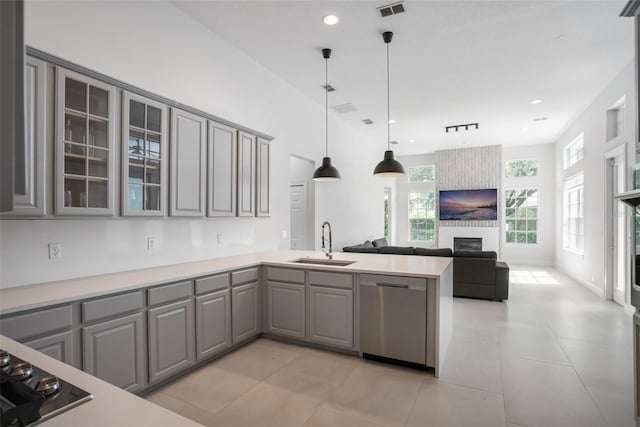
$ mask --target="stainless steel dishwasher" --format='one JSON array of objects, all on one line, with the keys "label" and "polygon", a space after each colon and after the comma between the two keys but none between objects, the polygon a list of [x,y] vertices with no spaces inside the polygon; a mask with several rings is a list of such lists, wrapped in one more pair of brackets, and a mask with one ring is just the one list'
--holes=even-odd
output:
[{"label": "stainless steel dishwasher", "polygon": [[364,357],[385,358],[426,366],[427,292],[427,281],[424,279],[396,276],[361,274],[359,279],[360,309],[360,349]]}]

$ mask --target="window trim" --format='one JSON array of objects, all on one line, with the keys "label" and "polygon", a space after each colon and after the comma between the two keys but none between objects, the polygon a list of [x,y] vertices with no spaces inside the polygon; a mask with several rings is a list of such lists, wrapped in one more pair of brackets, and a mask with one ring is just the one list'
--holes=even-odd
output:
[{"label": "window trim", "polygon": [[[437,197],[435,189],[408,189],[407,193],[407,242],[416,243],[435,243],[438,237],[437,234],[438,227],[437,220],[437,201],[436,197]],[[434,217],[433,219],[434,223],[433,232],[434,238],[431,240],[419,240],[411,239],[411,220],[410,216],[411,212],[410,206],[411,200],[410,193],[433,193],[434,203]]]},{"label": "window trim", "polygon": [[[563,250],[577,255],[584,256],[585,233],[586,227],[584,227],[585,219],[584,213],[585,203],[585,190],[584,171],[580,171],[576,173],[564,178],[563,183],[563,195],[562,218],[563,236],[562,234],[563,244]],[[581,217],[583,224],[583,228],[582,241],[583,245],[582,249],[574,248],[568,245],[568,223],[569,219],[568,214],[568,188],[577,188],[578,185],[574,185],[572,187],[568,187],[567,183],[572,180],[573,180],[582,175],[582,182],[579,186],[582,187],[582,206],[583,216]]]},{"label": "window trim", "polygon": [[[563,156],[563,171],[575,165],[580,163],[584,158],[584,132],[581,132],[567,144],[563,148],[562,154]],[[572,163],[570,163],[570,159],[568,158],[567,153],[571,146],[576,145],[578,141],[582,141],[582,146],[581,151],[583,156]]]},{"label": "window trim", "polygon": [[502,241],[505,245],[509,247],[522,248],[534,248],[540,245],[540,231],[538,226],[536,232],[537,234],[536,243],[520,243],[516,242],[512,243],[506,241],[506,233],[507,231],[506,226],[507,222],[506,211],[506,197],[504,193],[511,190],[518,190],[535,189],[537,192],[538,202],[537,209],[538,211],[536,217],[537,224],[539,226],[540,216],[539,214],[540,210],[540,189],[538,185],[534,185],[528,186],[524,185],[522,186],[507,186],[503,187],[503,213],[502,211],[504,232],[500,234],[502,234]]},{"label": "window trim", "polygon": [[[513,179],[532,178],[536,178],[540,176],[539,172],[540,170],[540,162],[539,158],[531,157],[533,158],[520,158],[508,159],[504,160],[504,165],[503,169],[504,177],[507,179]],[[507,163],[511,162],[515,162],[518,161],[537,161],[537,169],[535,175],[513,176],[507,176]],[[524,188],[532,188],[534,187],[521,187]]]}]

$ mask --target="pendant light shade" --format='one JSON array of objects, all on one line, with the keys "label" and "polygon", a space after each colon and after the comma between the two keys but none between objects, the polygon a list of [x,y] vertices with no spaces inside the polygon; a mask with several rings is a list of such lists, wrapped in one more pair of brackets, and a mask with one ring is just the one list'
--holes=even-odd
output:
[{"label": "pendant light shade", "polygon": [[325,156],[322,161],[322,165],[314,171],[312,180],[320,182],[328,182],[337,181],[341,179],[340,173],[338,171],[331,163],[331,159],[328,154],[328,75],[328,60],[331,54],[331,49],[325,49],[322,49],[323,58],[325,59]]},{"label": "pendant light shade", "polygon": [[405,173],[403,166],[394,158],[394,154],[390,147],[390,100],[389,55],[389,45],[393,36],[392,32],[386,31],[382,35],[387,48],[387,109],[387,142],[388,144],[387,151],[385,151],[383,160],[377,164],[374,170],[374,176],[381,177],[396,177],[404,175]]}]

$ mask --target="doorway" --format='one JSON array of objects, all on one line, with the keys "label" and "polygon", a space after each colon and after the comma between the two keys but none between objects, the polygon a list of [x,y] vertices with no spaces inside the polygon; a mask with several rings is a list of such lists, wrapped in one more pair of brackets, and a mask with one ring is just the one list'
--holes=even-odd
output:
[{"label": "doorway", "polygon": [[614,199],[615,195],[626,191],[626,169],[625,144],[605,154],[605,165],[606,169],[607,225],[606,282],[606,298],[624,306],[626,302],[627,272],[628,224],[625,205]]},{"label": "doorway", "polygon": [[315,162],[293,155],[291,155],[290,160],[290,248],[300,250],[314,250],[315,242],[313,227],[315,221],[314,182],[311,178],[315,169]]}]

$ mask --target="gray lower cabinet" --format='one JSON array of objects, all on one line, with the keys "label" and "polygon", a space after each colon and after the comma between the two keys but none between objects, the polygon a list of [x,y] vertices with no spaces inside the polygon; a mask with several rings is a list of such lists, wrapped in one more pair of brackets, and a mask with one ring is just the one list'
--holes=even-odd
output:
[{"label": "gray lower cabinet", "polygon": [[73,366],[73,335],[71,331],[67,331],[37,339],[26,341],[22,343],[53,358]]},{"label": "gray lower cabinet", "polygon": [[635,413],[636,425],[640,425],[640,311],[636,310],[633,318],[634,325],[633,323],[634,347],[634,371],[635,403]]},{"label": "gray lower cabinet", "polygon": [[260,333],[260,297],[259,293],[258,282],[254,282],[247,284],[232,288],[232,318],[233,344],[246,340]]},{"label": "gray lower cabinet", "polygon": [[193,305],[193,300],[189,299],[151,309],[148,312],[148,338],[149,382],[154,383],[188,367],[195,361],[195,336]]},{"label": "gray lower cabinet", "polygon": [[351,349],[354,345],[353,334],[354,329],[353,290],[328,288],[315,286],[309,286],[309,340],[313,342],[334,346],[342,347]]},{"label": "gray lower cabinet", "polygon": [[196,321],[196,359],[200,360],[213,355],[223,350],[228,348],[232,345],[231,330],[231,303],[230,292],[228,289],[196,297],[195,305]]},{"label": "gray lower cabinet", "polygon": [[143,320],[143,313],[137,313],[128,316],[103,322],[82,328],[83,352],[83,370],[99,378],[130,392],[134,392],[143,388],[145,384],[145,368]]},{"label": "gray lower cabinet", "polygon": [[267,331],[273,333],[302,339],[306,339],[305,318],[305,285],[299,284],[284,283],[269,281],[267,284]]}]

